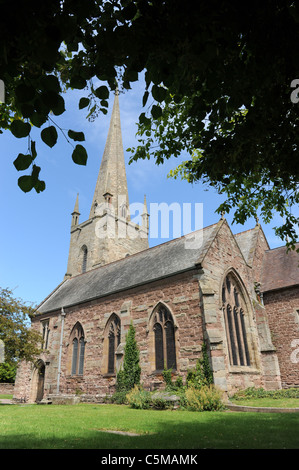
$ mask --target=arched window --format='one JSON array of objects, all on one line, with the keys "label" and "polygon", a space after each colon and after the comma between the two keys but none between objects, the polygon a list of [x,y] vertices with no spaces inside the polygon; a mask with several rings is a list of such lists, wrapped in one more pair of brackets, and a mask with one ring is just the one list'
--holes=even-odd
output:
[{"label": "arched window", "polygon": [[116,371],[116,356],[115,354],[118,346],[119,346],[121,338],[121,323],[119,318],[117,315],[113,314],[110,321],[108,329],[108,374],[114,374]]},{"label": "arched window", "polygon": [[85,344],[84,333],[83,329],[80,323],[77,323],[73,329],[71,334],[72,348],[72,356],[71,375],[83,375],[84,365]]},{"label": "arched window", "polygon": [[127,212],[126,204],[123,204],[121,207],[121,216],[122,218],[126,218]]},{"label": "arched window", "polygon": [[168,369],[176,369],[176,359],[175,336],[175,329],[173,320],[170,312],[164,305],[159,305],[156,309],[153,315],[153,329],[154,333],[155,355],[155,362],[156,370],[159,371],[164,370],[164,366]]},{"label": "arched window", "polygon": [[230,364],[237,366],[250,366],[250,358],[248,346],[245,318],[245,303],[241,292],[237,282],[232,274],[228,274],[225,279],[222,288],[222,300],[223,308],[226,330],[229,356]]},{"label": "arched window", "polygon": [[82,273],[85,273],[86,272],[87,262],[88,250],[86,246],[83,246],[82,249],[83,253],[82,266]]}]

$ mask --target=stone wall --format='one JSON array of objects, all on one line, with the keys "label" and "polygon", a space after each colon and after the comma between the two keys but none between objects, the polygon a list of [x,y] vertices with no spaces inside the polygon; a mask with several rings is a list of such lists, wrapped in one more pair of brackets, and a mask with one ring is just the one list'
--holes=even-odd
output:
[{"label": "stone wall", "polygon": [[[161,302],[168,308],[172,315],[176,329],[175,335],[178,373],[185,377],[188,369],[194,367],[200,354],[203,338],[203,329],[199,298],[197,270],[178,275],[124,292],[112,295],[65,310],[66,314],[64,328],[61,365],[60,392],[72,394],[85,394],[96,397],[100,402],[104,395],[113,393],[115,389],[115,375],[107,374],[108,362],[107,351],[105,347],[106,325],[113,313],[117,314],[121,321],[121,344],[125,345],[125,339],[131,320],[136,330],[136,338],[140,352],[140,363],[142,371],[141,381],[146,388],[158,388],[162,383],[162,376],[155,373],[155,361],[153,335],[150,326],[150,321],[153,310]],[[41,357],[46,366],[45,379],[45,396],[52,393],[56,393],[61,322],[60,315],[56,313],[39,315],[33,322],[33,327],[39,330],[41,321],[49,317],[49,343],[50,353],[44,353]],[[86,342],[85,350],[84,371],[84,376],[71,376],[71,351],[70,336],[75,323],[79,321],[83,328]],[[17,377],[23,377],[17,383],[15,394],[15,398],[21,398],[26,388],[29,401],[30,394],[29,389],[33,374],[28,365],[24,364]]]},{"label": "stone wall", "polygon": [[[214,382],[231,395],[237,390],[253,386],[257,387],[264,386],[264,378],[261,361],[260,348],[260,341],[255,316],[254,303],[255,299],[254,284],[252,277],[252,268],[248,266],[228,226],[225,222],[221,227],[210,248],[207,255],[202,264],[203,272],[200,278],[200,283],[202,295],[202,304],[207,338],[210,345],[212,365],[214,372]],[[222,305],[221,290],[225,277],[229,272],[233,273],[237,280],[246,305],[246,329],[251,362],[251,367],[232,366],[229,361],[227,340]]]},{"label": "stone wall", "polygon": [[291,288],[264,293],[264,302],[268,316],[272,339],[275,346],[280,367],[282,387],[287,388],[295,386],[299,387],[299,287],[297,286]]},{"label": "stone wall", "polygon": [[14,390],[14,384],[12,383],[0,383],[0,394],[13,394]]}]

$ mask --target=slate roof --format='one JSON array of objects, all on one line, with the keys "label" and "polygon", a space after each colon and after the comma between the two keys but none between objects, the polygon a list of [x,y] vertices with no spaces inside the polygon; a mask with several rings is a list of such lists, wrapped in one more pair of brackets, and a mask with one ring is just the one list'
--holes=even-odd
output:
[{"label": "slate roof", "polygon": [[[299,255],[295,250],[286,251],[286,247],[281,247],[266,251],[263,262],[261,287],[263,292],[299,285]],[[295,247],[299,249],[299,244]]]},{"label": "slate roof", "polygon": [[[223,221],[182,237],[145,250],[138,253],[65,280],[43,301],[37,309],[39,313],[46,313],[101,297],[170,276],[193,268],[202,261],[207,251]],[[195,234],[199,242],[196,249],[190,249]]]}]

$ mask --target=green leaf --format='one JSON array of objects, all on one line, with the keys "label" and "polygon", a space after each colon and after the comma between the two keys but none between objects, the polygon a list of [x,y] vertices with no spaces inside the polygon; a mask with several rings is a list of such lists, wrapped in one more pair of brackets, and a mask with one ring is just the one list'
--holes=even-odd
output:
[{"label": "green leaf", "polygon": [[79,102],[79,109],[82,109],[88,106],[90,101],[89,98],[83,97],[82,97]]},{"label": "green leaf", "polygon": [[17,98],[20,103],[24,103],[30,101],[34,98],[35,94],[36,91],[35,91],[34,87],[25,85],[24,83],[23,83],[16,87],[15,93]]},{"label": "green leaf", "polygon": [[47,107],[47,108],[52,110],[55,115],[59,115],[63,113],[65,110],[65,105],[64,100],[61,95],[53,91],[47,91],[43,93],[41,97],[43,102]]},{"label": "green leaf", "polygon": [[129,70],[127,69],[124,75],[125,80],[127,80],[129,82],[137,81],[138,79],[138,71],[134,70]]},{"label": "green leaf", "polygon": [[72,154],[72,158],[75,163],[81,165],[86,165],[87,161],[87,153],[85,149],[82,145],[78,144],[77,144]]},{"label": "green leaf", "polygon": [[109,97],[109,91],[107,87],[105,86],[100,86],[95,90],[95,94],[99,99],[104,100],[108,99]]},{"label": "green leaf", "polygon": [[41,137],[44,142],[50,147],[52,148],[56,143],[58,137],[56,129],[54,126],[51,126],[46,128],[41,131]]},{"label": "green leaf", "polygon": [[70,81],[70,86],[71,88],[82,89],[86,86],[86,80],[80,76],[78,74],[77,76],[73,76]]},{"label": "green leaf", "polygon": [[58,78],[56,76],[52,75],[47,75],[41,78],[41,83],[45,90],[54,91],[52,92],[58,93],[62,90],[61,89]]},{"label": "green leaf", "polygon": [[31,127],[29,123],[26,123],[20,120],[14,120],[11,125],[10,128],[11,131],[14,136],[18,138],[22,138],[28,136],[30,132],[31,128]]},{"label": "green leaf", "polygon": [[35,185],[38,180],[39,174],[41,170],[41,168],[39,166],[35,165],[33,165],[32,174],[32,176],[31,174],[34,184]]},{"label": "green leaf", "polygon": [[35,189],[37,193],[39,193],[45,190],[46,186],[45,182],[40,180],[39,180],[35,183],[34,188]]},{"label": "green leaf", "polygon": [[25,118],[30,118],[31,116],[34,112],[34,106],[32,104],[24,103],[20,106],[20,107],[22,115]]},{"label": "green leaf", "polygon": [[13,163],[15,167],[19,172],[28,168],[32,162],[33,159],[31,155],[25,155],[21,153],[20,153],[17,158]]},{"label": "green leaf", "polygon": [[154,105],[153,106],[151,110],[151,113],[154,119],[157,119],[161,117],[162,113],[162,108],[160,106]]},{"label": "green leaf", "polygon": [[156,101],[161,102],[165,99],[166,93],[166,89],[162,87],[155,85],[153,85],[151,92],[153,97]]},{"label": "green leaf", "polygon": [[84,141],[85,139],[84,133],[82,132],[78,132],[71,130],[68,131],[68,136],[75,141]]},{"label": "green leaf", "polygon": [[34,186],[34,180],[31,175],[23,175],[25,176],[21,176],[18,180],[18,185],[22,191],[26,193],[30,191],[31,191]]},{"label": "green leaf", "polygon": [[54,115],[58,115],[62,114],[65,110],[65,103],[63,98],[61,95],[57,95],[57,99],[56,103],[52,105],[52,108],[51,108],[54,114]]},{"label": "green leaf", "polygon": [[150,119],[146,117],[145,113],[141,113],[140,117],[139,115],[139,120],[140,124],[142,124],[146,125],[146,126],[151,124],[151,120]]},{"label": "green leaf", "polygon": [[31,151],[32,159],[35,159],[37,155],[35,144],[35,141],[31,141]]},{"label": "green leaf", "polygon": [[30,120],[32,124],[36,127],[40,127],[39,128],[46,122],[48,118],[46,115],[38,113],[39,112],[35,112],[30,116]]},{"label": "green leaf", "polygon": [[143,106],[145,106],[148,99],[149,93],[150,92],[146,91],[145,92],[143,96]]},{"label": "green leaf", "polygon": [[137,12],[137,9],[134,3],[129,3],[129,5],[123,8],[122,13],[123,17],[127,20],[129,20],[133,19]]},{"label": "green leaf", "polygon": [[86,82],[85,78],[80,77],[80,75],[75,75],[77,76],[72,77],[70,81],[70,84],[71,88],[76,88],[79,90],[81,90],[86,87]]}]

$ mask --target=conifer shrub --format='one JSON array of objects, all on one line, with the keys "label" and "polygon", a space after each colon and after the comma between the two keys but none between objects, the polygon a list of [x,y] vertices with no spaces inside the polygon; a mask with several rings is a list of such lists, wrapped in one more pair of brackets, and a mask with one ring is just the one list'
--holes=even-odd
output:
[{"label": "conifer shrub", "polygon": [[126,342],[124,350],[124,359],[123,363],[122,368],[118,371],[116,381],[116,393],[113,395],[112,400],[115,403],[126,403],[126,396],[129,391],[133,389],[135,385],[139,385],[140,381],[141,369],[139,363],[139,351],[136,339],[135,338],[135,329],[131,321],[131,323],[128,332],[126,336]]}]

